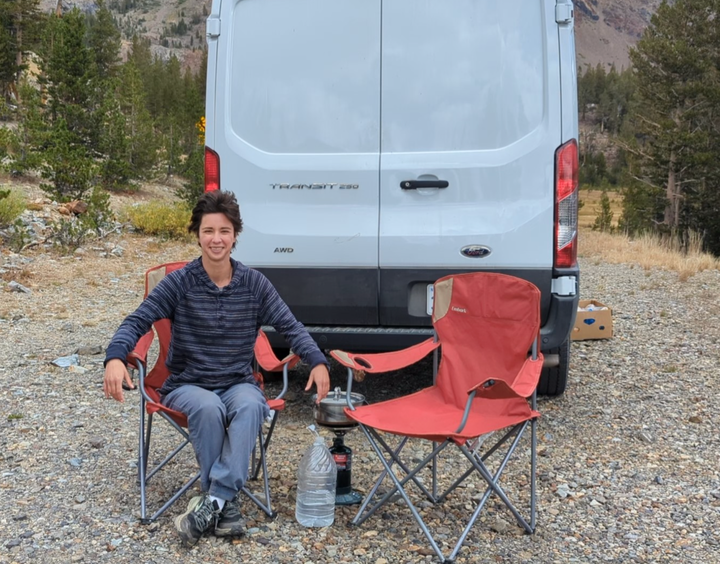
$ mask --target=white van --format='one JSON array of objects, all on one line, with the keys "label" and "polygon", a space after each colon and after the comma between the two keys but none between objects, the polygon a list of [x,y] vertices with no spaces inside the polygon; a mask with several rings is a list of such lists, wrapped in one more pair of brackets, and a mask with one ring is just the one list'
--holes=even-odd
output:
[{"label": "white van", "polygon": [[553,366],[546,368],[539,391],[556,396],[564,391],[567,379],[569,339],[578,302],[577,229],[577,96],[572,1],[566,0],[214,0],[207,25],[209,47],[206,120],[206,189],[220,188],[236,192],[245,224],[236,258],[265,274],[323,349],[389,350],[415,343],[431,334],[429,285],[445,274],[483,270],[507,273],[532,281],[542,290],[542,346]]}]

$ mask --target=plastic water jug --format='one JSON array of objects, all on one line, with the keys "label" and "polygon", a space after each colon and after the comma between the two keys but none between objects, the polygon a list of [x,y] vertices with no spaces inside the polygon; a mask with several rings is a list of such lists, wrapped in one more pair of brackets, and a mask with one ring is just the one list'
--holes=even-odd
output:
[{"label": "plastic water jug", "polygon": [[298,481],[296,503],[296,519],[302,525],[308,527],[325,527],[331,525],[334,520],[337,473],[337,467],[332,455],[313,425],[308,428],[315,434],[316,438],[303,455],[298,471]]}]

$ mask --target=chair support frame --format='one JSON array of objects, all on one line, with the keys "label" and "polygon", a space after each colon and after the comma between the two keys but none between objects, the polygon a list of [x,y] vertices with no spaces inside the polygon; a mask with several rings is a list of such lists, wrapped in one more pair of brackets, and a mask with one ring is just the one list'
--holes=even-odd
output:
[{"label": "chair support frame", "polygon": [[[535,534],[536,523],[537,418],[533,418],[510,427],[499,439],[482,454],[468,448],[468,441],[457,443],[448,439],[440,443],[432,442],[433,447],[430,453],[411,470],[400,460],[400,454],[409,440],[409,436],[402,436],[397,446],[393,448],[385,441],[377,430],[360,422],[358,424],[382,464],[383,470],[366,496],[351,523],[356,526],[360,525],[397,494],[401,496],[434,552],[443,563],[454,562],[468,535],[491,495],[495,494],[509,510],[519,525],[527,534]],[[442,503],[472,472],[477,472],[487,485],[486,489],[448,556],[443,553],[403,486],[412,481],[432,504]],[[526,430],[530,425],[530,494],[528,518],[523,517],[502,488],[499,481]],[[441,494],[437,495],[438,483],[437,464],[439,454],[451,444],[456,444],[471,466]],[[469,393],[462,418],[455,433],[460,434],[466,425],[476,396],[476,389]],[[510,442],[494,473],[486,466],[486,460]],[[416,477],[425,467],[431,463],[432,491],[428,490]],[[348,411],[356,410],[350,399],[354,378],[353,369],[348,366],[346,398]],[[393,483],[392,487],[370,506],[384,480],[388,475]],[[437,377],[439,362],[438,348],[433,353],[433,382]],[[530,357],[534,360],[538,359],[539,337],[532,342]],[[391,469],[395,463],[405,474],[404,478],[399,479]],[[537,389],[529,399],[533,412],[537,407]],[[491,380],[488,387],[495,383]]]},{"label": "chair support frame", "polygon": [[[140,410],[138,462],[138,478],[140,486],[141,507],[140,518],[141,523],[148,524],[156,520],[162,515],[200,479],[199,471],[182,485],[162,506],[150,515],[147,506],[147,489],[149,480],[162,469],[186,447],[191,444],[187,431],[167,414],[161,410],[157,412],[163,419],[181,435],[182,441],[160,462],[156,464],[148,471],[152,429],[154,413],[148,411],[148,406],[156,403],[148,394],[145,387],[146,364],[142,359],[132,358],[133,366],[137,371],[140,394]],[[272,508],[266,454],[278,419],[279,411],[273,411],[267,432],[263,433],[263,426],[259,429],[257,443],[252,455],[249,471],[249,480],[257,480],[261,471],[263,476],[262,495],[255,494],[245,484],[241,490],[254,504],[270,518],[275,518],[277,514]],[[283,388],[275,399],[282,399],[288,388],[288,364],[283,364]]]}]

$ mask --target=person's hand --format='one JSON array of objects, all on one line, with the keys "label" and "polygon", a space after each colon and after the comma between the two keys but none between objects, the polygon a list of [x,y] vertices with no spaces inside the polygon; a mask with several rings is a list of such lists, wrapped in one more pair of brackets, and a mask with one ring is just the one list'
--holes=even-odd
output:
[{"label": "person's hand", "polygon": [[119,359],[112,359],[106,363],[103,388],[106,399],[111,397],[120,402],[124,402],[123,388],[122,385],[124,380],[130,389],[135,389],[128,371],[124,363]]},{"label": "person's hand", "polygon": [[326,364],[318,364],[311,370],[307,384],[304,391],[309,391],[314,383],[317,393],[317,398],[316,402],[319,403],[324,398],[325,398],[329,390],[330,382],[329,373]]}]

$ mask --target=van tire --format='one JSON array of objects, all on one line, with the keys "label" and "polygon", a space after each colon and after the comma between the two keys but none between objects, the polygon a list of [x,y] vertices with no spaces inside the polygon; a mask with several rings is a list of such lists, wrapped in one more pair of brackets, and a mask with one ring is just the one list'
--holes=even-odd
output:
[{"label": "van tire", "polygon": [[550,396],[560,396],[565,392],[567,384],[569,370],[570,350],[570,342],[569,339],[556,349],[550,349],[547,354],[559,354],[559,362],[558,366],[546,368],[542,371],[537,390],[539,395]]}]

